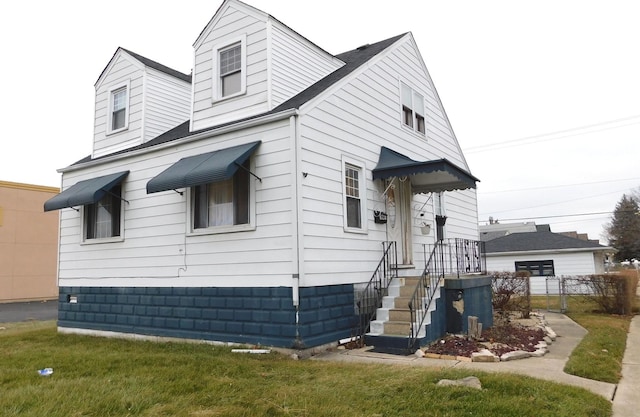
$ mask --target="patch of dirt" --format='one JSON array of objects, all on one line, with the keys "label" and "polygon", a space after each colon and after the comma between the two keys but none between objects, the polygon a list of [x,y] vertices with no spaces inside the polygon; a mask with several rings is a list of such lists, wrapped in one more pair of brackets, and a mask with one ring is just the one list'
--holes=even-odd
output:
[{"label": "patch of dirt", "polygon": [[497,356],[501,356],[505,353],[518,350],[533,352],[536,350],[535,345],[544,338],[545,333],[541,328],[533,326],[525,326],[506,320],[497,320],[492,328],[483,330],[481,338],[477,339],[473,339],[469,337],[457,335],[449,335],[434,342],[425,349],[424,352],[445,355],[471,357],[472,352],[477,352],[483,349],[487,349]]}]

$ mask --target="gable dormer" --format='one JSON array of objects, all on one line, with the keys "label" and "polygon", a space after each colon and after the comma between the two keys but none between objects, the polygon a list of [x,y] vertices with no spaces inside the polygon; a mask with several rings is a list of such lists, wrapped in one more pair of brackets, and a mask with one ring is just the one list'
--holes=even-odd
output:
[{"label": "gable dormer", "polygon": [[123,48],[118,48],[96,83],[94,137],[92,158],[98,157],[141,144],[188,120],[190,112],[191,86],[191,77],[134,53]]},{"label": "gable dormer", "polygon": [[271,16],[237,0],[225,0],[194,44],[193,108],[191,118],[191,131],[245,118],[271,110],[345,64]]}]

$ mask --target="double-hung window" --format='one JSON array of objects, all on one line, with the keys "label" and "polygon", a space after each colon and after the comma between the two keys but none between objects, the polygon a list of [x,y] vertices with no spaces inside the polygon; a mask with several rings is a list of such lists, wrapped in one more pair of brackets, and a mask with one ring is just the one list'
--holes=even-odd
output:
[{"label": "double-hung window", "polygon": [[121,212],[122,208],[121,201],[121,197],[122,189],[121,185],[115,186],[98,201],[84,206],[84,220],[85,240],[110,238],[119,237],[121,234]]},{"label": "double-hung window", "polygon": [[213,50],[214,62],[214,81],[213,101],[244,94],[246,87],[246,36],[243,36],[228,43],[215,46]]},{"label": "double-hung window", "polygon": [[423,96],[405,84],[401,82],[401,94],[402,116],[402,121],[403,125],[416,131],[421,134],[425,134],[426,131],[424,111],[424,100]]},{"label": "double-hung window", "polygon": [[357,162],[352,160],[347,160],[343,158],[343,193],[344,215],[344,227],[346,231],[361,232],[366,231],[366,222],[365,217],[366,209],[365,205],[366,201],[366,194],[363,164]]},{"label": "double-hung window", "polygon": [[129,101],[129,87],[128,83],[125,85],[117,86],[109,91],[108,126],[108,133],[113,133],[118,132],[127,128],[128,124],[129,111],[128,107]]},{"label": "double-hung window", "polygon": [[193,220],[193,230],[218,227],[249,224],[250,211],[249,209],[250,193],[249,160],[229,179],[192,187],[191,192],[192,196]]}]

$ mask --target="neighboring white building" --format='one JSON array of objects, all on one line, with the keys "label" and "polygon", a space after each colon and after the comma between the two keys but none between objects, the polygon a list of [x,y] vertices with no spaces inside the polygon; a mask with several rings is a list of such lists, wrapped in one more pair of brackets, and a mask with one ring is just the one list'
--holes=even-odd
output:
[{"label": "neighboring white building", "polygon": [[512,233],[486,241],[487,271],[529,271],[531,275],[531,290],[533,294],[544,294],[546,290],[545,278],[556,276],[578,276],[604,273],[606,255],[614,250],[610,247],[600,245],[597,241],[580,239],[548,231]]},{"label": "neighboring white building", "polygon": [[[382,256],[382,241],[398,241],[399,261],[408,273],[423,269],[423,245],[435,241],[435,215],[446,216],[445,237],[478,240],[475,179],[471,173],[411,32],[332,56],[271,16],[237,0],[226,0],[194,43],[194,67],[191,77],[119,47],[97,82],[93,154],[63,169],[62,193],[45,203],[45,210],[60,210],[59,270],[60,304],[59,327],[68,331],[103,331],[288,346],[315,346],[351,335],[356,287],[370,279]],[[387,222],[374,222],[374,212],[387,214]]]}]

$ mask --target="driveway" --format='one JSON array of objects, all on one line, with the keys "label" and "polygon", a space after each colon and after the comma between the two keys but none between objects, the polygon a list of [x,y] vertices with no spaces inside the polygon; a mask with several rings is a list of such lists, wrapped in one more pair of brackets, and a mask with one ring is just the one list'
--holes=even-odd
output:
[{"label": "driveway", "polygon": [[35,320],[56,320],[58,315],[57,306],[57,300],[53,300],[51,301],[42,301],[11,303],[0,303],[0,323],[15,322]]}]

